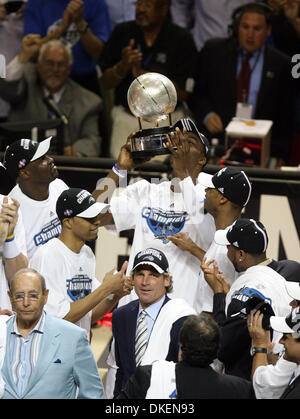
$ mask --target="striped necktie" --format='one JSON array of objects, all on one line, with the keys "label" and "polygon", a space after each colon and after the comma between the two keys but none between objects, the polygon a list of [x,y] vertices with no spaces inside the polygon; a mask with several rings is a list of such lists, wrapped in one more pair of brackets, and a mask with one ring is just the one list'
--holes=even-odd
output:
[{"label": "striped necktie", "polygon": [[145,352],[147,345],[147,324],[145,318],[147,314],[145,310],[142,310],[137,323],[137,325],[135,343],[135,348],[136,366],[138,366],[141,362],[143,356]]}]

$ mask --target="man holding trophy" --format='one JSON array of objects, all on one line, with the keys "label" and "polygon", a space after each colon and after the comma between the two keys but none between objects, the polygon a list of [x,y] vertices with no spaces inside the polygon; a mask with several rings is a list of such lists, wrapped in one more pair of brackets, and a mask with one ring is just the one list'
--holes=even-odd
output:
[{"label": "man holding trophy", "polygon": [[[123,230],[135,229],[127,275],[132,269],[134,255],[143,250],[150,247],[158,249],[166,255],[173,275],[173,291],[170,298],[182,298],[192,306],[197,306],[197,286],[200,268],[198,259],[190,253],[173,244],[170,238],[179,233],[186,235],[202,249],[206,251],[212,242],[215,230],[214,219],[208,214],[204,214],[205,189],[197,182],[198,175],[209,159],[209,145],[207,140],[198,130],[194,122],[190,118],[180,119],[172,126],[171,114],[177,104],[177,96],[175,86],[168,78],[158,73],[146,73],[136,78],[129,87],[127,94],[129,108],[138,119],[137,125],[140,129],[130,134],[125,145],[121,149],[116,163],[106,178],[98,181],[97,189],[92,193],[97,200],[110,202],[110,210],[102,224],[119,232]],[[169,154],[173,170],[172,179],[168,181],[149,182],[145,180],[140,180],[125,187],[127,171],[133,169],[142,162],[155,156]],[[107,362],[110,367],[108,372],[106,389],[107,397],[111,397],[114,386],[114,372],[116,368],[114,357],[114,342]],[[133,290],[130,295],[120,300],[119,306],[138,298]],[[112,196],[113,189],[119,185],[124,188],[120,194]],[[143,129],[142,123],[146,120],[155,127],[148,129]],[[164,120],[170,122],[168,127],[159,127],[160,122]]]}]

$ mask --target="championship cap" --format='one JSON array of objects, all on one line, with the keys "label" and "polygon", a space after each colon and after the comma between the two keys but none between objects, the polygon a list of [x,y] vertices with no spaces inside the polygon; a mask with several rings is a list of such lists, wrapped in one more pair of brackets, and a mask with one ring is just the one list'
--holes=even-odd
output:
[{"label": "championship cap", "polygon": [[242,207],[246,206],[249,200],[251,195],[252,187],[250,182],[247,176],[244,172],[231,167],[226,167],[221,169],[213,175],[201,172],[198,178],[199,181],[204,187],[217,189],[220,193],[230,201]]},{"label": "championship cap", "polygon": [[270,322],[272,329],[278,332],[283,333],[291,333],[295,339],[300,337],[300,307],[296,307],[296,308],[292,310],[290,314],[285,317],[273,316],[270,318]]},{"label": "championship cap", "polygon": [[217,230],[215,234],[214,239],[217,244],[224,245],[232,245],[246,252],[254,254],[260,254],[265,252],[267,248],[268,242],[268,238],[267,233],[262,223],[258,221],[251,219],[244,219],[242,218],[237,220],[229,227],[223,230]]},{"label": "championship cap", "polygon": [[7,146],[4,156],[3,165],[6,169],[8,173],[13,179],[17,178],[19,174],[19,170],[24,169],[27,165],[29,163],[38,159],[47,153],[50,147],[50,142],[53,137],[48,137],[48,138],[40,142],[29,140],[31,139],[24,139],[18,140]]},{"label": "championship cap", "polygon": [[168,261],[165,255],[159,250],[152,248],[148,248],[140,252],[135,256],[132,271],[134,271],[138,266],[143,265],[150,265],[154,267],[157,272],[161,274],[164,273],[168,273],[169,271],[169,266]]},{"label": "championship cap", "polygon": [[56,211],[59,219],[62,220],[65,218],[72,218],[76,216],[84,218],[91,218],[95,217],[99,214],[105,210],[111,205],[97,202],[94,198],[89,192],[83,189],[79,188],[71,188],[62,192],[60,196],[58,197],[56,205]]},{"label": "championship cap", "polygon": [[183,128],[185,128],[187,132],[192,132],[198,136],[204,147],[205,153],[205,155],[208,161],[210,150],[210,148],[209,143],[207,139],[198,129],[195,123],[189,118],[182,118],[174,124],[173,128],[175,129],[177,126],[182,132]]}]

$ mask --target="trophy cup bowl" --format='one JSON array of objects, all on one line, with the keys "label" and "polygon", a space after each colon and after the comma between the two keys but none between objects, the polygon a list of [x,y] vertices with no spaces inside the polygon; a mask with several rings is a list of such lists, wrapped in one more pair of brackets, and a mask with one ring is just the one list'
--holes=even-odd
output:
[{"label": "trophy cup bowl", "polygon": [[[132,114],[138,118],[139,126],[139,130],[131,139],[131,153],[134,158],[142,158],[156,155],[169,154],[169,150],[162,145],[167,141],[166,134],[172,131],[172,127],[171,114],[175,109],[177,102],[177,94],[174,84],[164,75],[157,73],[145,73],[134,80],[129,87],[127,95],[128,104]],[[156,128],[142,129],[142,120],[153,124]],[[159,122],[169,119],[169,126],[159,127]]]}]

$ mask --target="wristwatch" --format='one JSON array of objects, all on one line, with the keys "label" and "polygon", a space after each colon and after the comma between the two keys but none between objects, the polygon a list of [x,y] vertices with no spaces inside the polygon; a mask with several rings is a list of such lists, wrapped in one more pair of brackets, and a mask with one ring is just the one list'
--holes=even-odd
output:
[{"label": "wristwatch", "polygon": [[250,355],[253,356],[257,353],[263,353],[267,354],[267,348],[257,347],[252,346],[250,349]]}]

